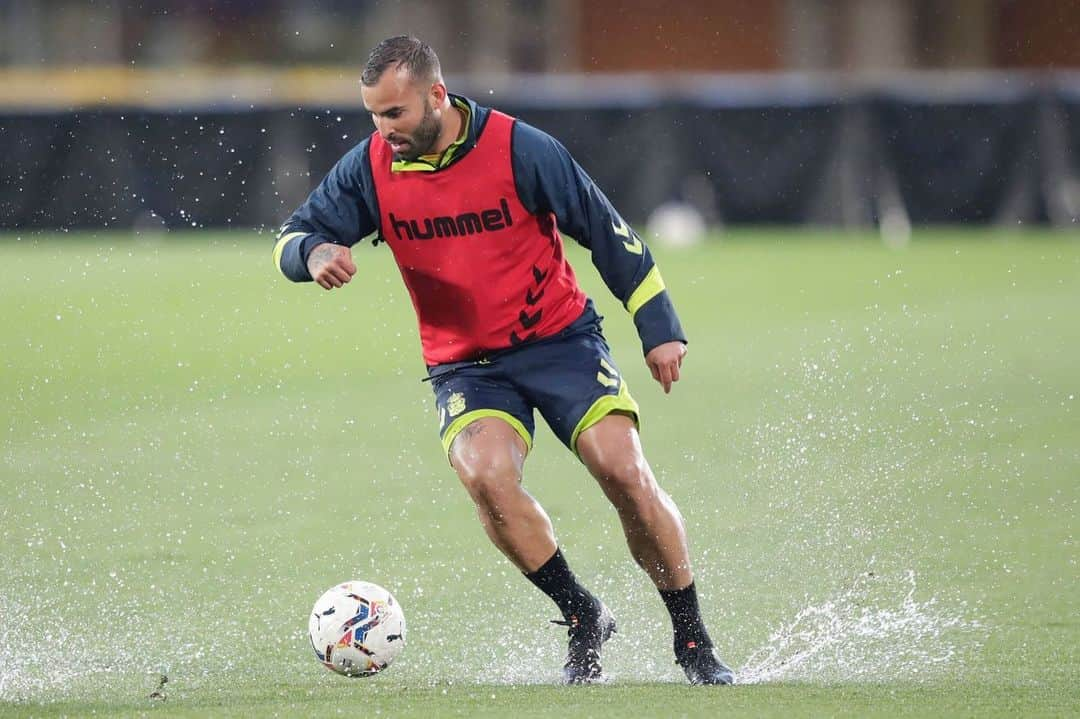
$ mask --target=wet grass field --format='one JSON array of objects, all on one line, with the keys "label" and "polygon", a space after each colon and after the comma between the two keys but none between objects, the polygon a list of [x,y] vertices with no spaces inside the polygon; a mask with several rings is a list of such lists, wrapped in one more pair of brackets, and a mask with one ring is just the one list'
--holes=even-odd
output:
[{"label": "wet grass field", "polygon": [[[185,233],[153,238],[120,234],[0,235],[0,716],[230,716],[363,714],[367,716],[1062,716],[1080,713],[1080,597],[1076,518],[1080,502],[1080,233],[921,231],[902,249],[888,249],[873,236],[740,230],[696,249],[657,251],[658,262],[691,339],[683,379],[667,397],[649,377],[632,324],[577,247],[569,252],[580,279],[601,308],[609,341],[643,413],[643,441],[652,465],[686,517],[705,615],[723,656],[739,671],[742,687],[689,688],[672,660],[668,619],[656,592],[629,559],[616,516],[582,468],[543,427],[526,467],[526,486],[549,510],[565,553],[581,578],[611,606],[621,627],[604,654],[610,685],[568,688],[557,685],[565,639],[552,606],[489,545],[442,453],[411,307],[387,248],[356,247],[358,274],[351,286],[331,293],[283,280],[271,264],[272,237],[240,233]],[[398,663],[374,679],[347,681],[317,664],[306,638],[307,612],[326,587],[350,577],[378,582],[394,591],[409,617],[408,646]]]}]

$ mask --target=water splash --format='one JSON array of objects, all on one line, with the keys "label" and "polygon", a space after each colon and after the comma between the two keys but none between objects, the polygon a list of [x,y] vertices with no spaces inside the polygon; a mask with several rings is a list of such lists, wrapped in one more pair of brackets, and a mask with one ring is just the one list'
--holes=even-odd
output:
[{"label": "water splash", "polygon": [[[81,697],[99,697],[120,692],[145,697],[163,676],[182,675],[188,687],[237,670],[229,646],[245,633],[243,628],[220,622],[210,625],[206,634],[185,633],[182,627],[193,624],[192,617],[201,612],[213,611],[213,607],[200,606],[162,616],[160,611],[140,609],[132,604],[116,603],[111,614],[95,621],[82,614],[76,600],[69,609],[81,619],[72,622],[65,608],[47,600],[32,602],[21,601],[10,593],[0,594],[0,702],[45,702]],[[282,633],[280,640],[268,646],[295,639]]]},{"label": "water splash", "polygon": [[889,579],[867,570],[836,597],[804,607],[791,620],[772,631],[766,644],[752,653],[738,673],[739,683],[754,684],[779,680],[797,680],[817,682],[852,682],[924,681],[963,667],[963,657],[981,646],[986,629],[980,621],[966,617],[963,605],[950,606],[935,596],[925,600],[917,599],[916,573],[909,569],[898,578]]},{"label": "water splash", "polygon": [[[81,677],[106,672],[111,663],[103,656],[89,656],[62,623],[56,624],[48,612],[43,614],[9,596],[0,594],[0,701],[14,701],[46,695]],[[71,647],[72,651],[49,652],[50,647]]]},{"label": "water splash", "polygon": [[[750,684],[779,681],[850,682],[928,681],[963,671],[986,636],[986,628],[963,603],[940,597],[920,598],[915,570],[890,574],[865,571],[836,595],[823,601],[812,599],[789,620],[770,630],[764,643],[752,636],[729,636],[731,646],[753,647],[737,672],[739,683]],[[81,696],[147,696],[165,674],[183,692],[242,673],[249,680],[253,670],[266,673],[268,681],[283,673],[328,682],[338,679],[322,672],[306,652],[304,632],[268,626],[262,636],[277,637],[276,646],[267,650],[278,658],[264,667],[245,667],[232,660],[229,648],[251,630],[244,621],[222,621],[191,636],[178,636],[173,625],[172,641],[151,641],[139,651],[117,640],[121,629],[115,625],[77,637],[63,627],[56,609],[38,608],[0,594],[0,700],[46,702]],[[557,684],[565,645],[562,631],[543,622],[508,622],[514,629],[448,652],[455,638],[440,631],[441,616],[416,617],[427,630],[386,680],[422,685]],[[622,618],[642,631],[626,633],[609,647],[604,665],[615,682],[684,682],[671,660],[668,628],[661,609],[642,607],[640,615],[624,604]],[[122,615],[142,627],[168,624],[127,606]],[[626,586],[607,592],[613,598],[639,595],[638,577],[626,576]],[[190,611],[203,617],[217,609],[205,606]],[[96,634],[99,641],[85,641]]]}]

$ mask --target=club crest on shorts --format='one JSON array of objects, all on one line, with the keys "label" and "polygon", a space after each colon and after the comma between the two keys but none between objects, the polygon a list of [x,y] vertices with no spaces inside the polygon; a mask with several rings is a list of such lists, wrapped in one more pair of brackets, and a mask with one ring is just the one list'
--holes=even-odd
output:
[{"label": "club crest on shorts", "polygon": [[459,392],[454,392],[449,396],[447,403],[447,409],[451,417],[455,417],[461,414],[466,409],[466,401],[463,394]]}]

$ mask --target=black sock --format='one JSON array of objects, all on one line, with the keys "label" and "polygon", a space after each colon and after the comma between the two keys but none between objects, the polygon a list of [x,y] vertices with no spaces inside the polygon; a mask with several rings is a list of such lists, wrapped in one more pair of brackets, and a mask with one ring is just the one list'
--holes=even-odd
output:
[{"label": "black sock", "polygon": [[573,616],[587,616],[595,612],[596,600],[577,580],[562,554],[561,550],[557,549],[554,555],[533,573],[525,573],[525,577],[554,601],[567,621]]},{"label": "black sock", "polygon": [[658,590],[671,616],[674,633],[674,641],[675,651],[678,656],[688,648],[698,647],[711,647],[712,643],[703,622],[700,612],[695,584],[691,583],[688,587],[677,590]]}]

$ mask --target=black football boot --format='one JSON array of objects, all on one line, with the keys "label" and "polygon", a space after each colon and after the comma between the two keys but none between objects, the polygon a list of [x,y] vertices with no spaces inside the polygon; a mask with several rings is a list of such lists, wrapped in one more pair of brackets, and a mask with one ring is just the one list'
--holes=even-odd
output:
[{"label": "black football boot", "polygon": [[582,684],[595,683],[604,681],[600,659],[603,644],[616,632],[616,622],[608,608],[597,599],[594,611],[586,615],[571,615],[568,620],[554,620],[552,623],[568,627],[568,652],[563,671],[563,680],[565,684]]},{"label": "black football boot", "polygon": [[677,654],[676,663],[682,667],[691,685],[732,685],[735,679],[733,671],[720,660],[715,649],[711,646],[698,645],[692,642]]}]

